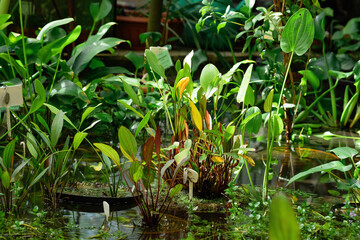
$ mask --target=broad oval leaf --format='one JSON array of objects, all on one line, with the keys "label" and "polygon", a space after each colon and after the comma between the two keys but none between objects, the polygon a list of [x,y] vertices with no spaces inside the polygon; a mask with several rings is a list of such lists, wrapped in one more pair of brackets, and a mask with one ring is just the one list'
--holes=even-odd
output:
[{"label": "broad oval leaf", "polygon": [[280,46],[283,52],[287,53],[294,52],[299,56],[303,55],[310,47],[313,41],[314,37],[314,23],[310,12],[306,8],[302,8],[292,15],[286,24],[283,30],[281,37]]},{"label": "broad oval leaf", "polygon": [[[245,125],[245,127],[247,131],[249,134],[253,133],[257,134],[259,131],[261,127],[262,122],[261,111],[258,107],[255,106],[250,108],[246,111],[245,118],[245,119],[251,116],[251,117]],[[254,114],[256,115],[253,115]]]},{"label": "broad oval leaf", "polygon": [[212,86],[212,82],[214,82],[214,79],[218,78],[219,73],[220,73],[216,66],[212,64],[208,64],[202,69],[200,77],[200,84],[206,94]]},{"label": "broad oval leaf", "polygon": [[135,137],[132,134],[130,130],[123,126],[122,125],[119,129],[118,134],[120,148],[125,157],[132,161],[136,159],[137,149],[137,145]]},{"label": "broad oval leaf", "polygon": [[330,150],[329,151],[334,153],[338,158],[343,159],[351,158],[355,157],[358,153],[358,151],[356,149],[348,147],[337,147],[337,148]]},{"label": "broad oval leaf", "polygon": [[10,176],[8,171],[4,171],[1,176],[1,181],[4,188],[7,189],[10,187]]},{"label": "broad oval leaf", "polygon": [[110,158],[116,165],[120,167],[120,158],[116,150],[115,150],[111,147],[105,144],[101,143],[94,143],[94,146],[98,148],[101,152]]},{"label": "broad oval leaf", "polygon": [[274,93],[274,89],[272,89],[269,93],[265,100],[264,105],[264,111],[266,112],[270,112],[272,110],[272,106]]},{"label": "broad oval leaf", "polygon": [[112,4],[110,0],[102,0],[100,4],[96,2],[94,2],[90,3],[90,10],[91,16],[92,16],[95,23],[104,18],[109,14],[112,8]]},{"label": "broad oval leaf", "polygon": [[284,128],[283,123],[283,122],[280,116],[276,114],[272,114],[274,115],[271,115],[272,126],[272,130],[271,131],[273,135],[275,138],[281,135],[282,132]]}]

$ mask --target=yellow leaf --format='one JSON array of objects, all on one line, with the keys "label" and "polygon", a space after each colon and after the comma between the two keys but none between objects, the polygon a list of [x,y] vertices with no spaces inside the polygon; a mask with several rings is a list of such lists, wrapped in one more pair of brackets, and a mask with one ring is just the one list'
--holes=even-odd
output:
[{"label": "yellow leaf", "polygon": [[95,171],[100,171],[101,170],[103,165],[102,162],[99,162],[98,165],[92,165],[89,167],[93,167]]},{"label": "yellow leaf", "polygon": [[224,162],[223,158],[222,158],[218,156],[212,156],[212,161],[218,163],[223,163]]},{"label": "yellow leaf", "polygon": [[242,155],[242,157],[244,157],[250,165],[254,167],[255,166],[255,162],[251,157],[246,155]]},{"label": "yellow leaf", "polygon": [[180,99],[181,99],[183,91],[184,92],[189,81],[189,77],[185,77],[180,80],[179,81],[176,86],[176,95],[178,95],[178,93],[177,89],[179,89],[179,95],[181,96],[177,96],[179,100]]},{"label": "yellow leaf", "polygon": [[200,132],[202,132],[202,118],[200,113],[193,102],[191,101],[190,100],[191,114],[192,118],[196,127],[197,127]]}]

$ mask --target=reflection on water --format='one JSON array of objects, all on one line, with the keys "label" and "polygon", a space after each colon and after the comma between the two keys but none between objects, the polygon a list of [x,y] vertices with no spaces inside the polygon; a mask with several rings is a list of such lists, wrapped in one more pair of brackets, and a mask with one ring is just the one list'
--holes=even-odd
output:
[{"label": "reflection on water", "polygon": [[[73,237],[83,239],[93,237],[97,234],[99,238],[108,239],[121,239],[125,237],[127,239],[177,239],[186,238],[189,230],[188,221],[188,217],[191,223],[191,218],[185,213],[178,210],[172,210],[170,215],[165,216],[162,221],[160,229],[147,229],[139,227],[140,215],[136,207],[131,207],[120,211],[112,211],[110,220],[106,224],[105,217],[102,212],[92,212],[83,208],[72,210],[63,210],[64,217],[68,219],[70,226],[72,223],[75,227],[70,228],[69,237]],[[338,138],[327,140],[313,136],[309,140],[309,144],[297,144],[287,145],[278,143],[274,144],[273,154],[272,152],[273,161],[277,161],[277,164],[273,165],[273,176],[270,184],[274,187],[281,187],[287,185],[287,180],[296,174],[312,167],[337,159],[333,154],[326,151],[340,146],[358,147],[356,140],[350,139],[342,139]],[[248,153],[256,162],[255,167],[250,167],[250,174],[254,185],[262,186],[266,155],[266,140],[262,141],[251,140],[249,147],[255,148],[256,152]],[[328,195],[328,190],[334,187],[333,183],[326,177],[320,178],[321,174],[312,174],[305,179],[288,187],[299,189],[322,196]],[[226,219],[224,214],[217,215],[210,219],[212,215],[209,213],[194,213],[198,217],[203,218],[210,222],[214,222],[226,225]],[[244,168],[236,181],[240,184],[248,184],[250,180],[247,173]],[[357,136],[357,134],[346,132],[336,132],[336,134]]]}]

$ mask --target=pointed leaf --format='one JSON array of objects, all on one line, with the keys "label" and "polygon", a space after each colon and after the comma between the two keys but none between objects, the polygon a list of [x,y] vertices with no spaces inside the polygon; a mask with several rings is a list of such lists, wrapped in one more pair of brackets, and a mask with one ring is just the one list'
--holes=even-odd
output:
[{"label": "pointed leaf", "polygon": [[124,155],[125,156],[131,161],[136,159],[137,149],[137,145],[135,137],[132,134],[130,130],[123,126],[122,126],[119,128],[118,135],[120,147],[121,150]]},{"label": "pointed leaf", "polygon": [[85,139],[88,134],[89,133],[83,132],[77,132],[74,137],[73,143],[74,147],[74,150],[77,150],[80,145],[84,139]]},{"label": "pointed leaf", "polygon": [[190,100],[191,114],[192,118],[195,125],[198,129],[201,133],[203,129],[202,122],[202,118],[200,113],[193,102],[191,101]]},{"label": "pointed leaf", "polygon": [[10,187],[10,176],[8,171],[4,171],[1,176],[1,181],[4,188],[7,189]]},{"label": "pointed leaf", "polygon": [[145,53],[146,59],[153,71],[157,74],[165,79],[166,79],[165,72],[164,68],[162,67],[154,53],[151,50],[147,49],[146,48]]},{"label": "pointed leaf", "polygon": [[149,111],[141,121],[138,126],[135,133],[135,137],[137,137],[137,136],[141,130],[145,127],[149,120],[151,115],[152,111]]},{"label": "pointed leaf", "polygon": [[270,112],[272,110],[272,106],[274,93],[274,89],[272,89],[269,93],[265,100],[264,105],[264,111],[266,112]]},{"label": "pointed leaf", "polygon": [[247,69],[242,80],[242,82],[240,86],[238,94],[236,99],[238,103],[240,103],[244,102],[246,93],[251,77],[253,66],[253,64],[251,64]]},{"label": "pointed leaf", "polygon": [[155,148],[157,156],[160,156],[161,140],[160,126],[158,126],[156,131],[155,138]]},{"label": "pointed leaf", "polygon": [[55,116],[52,123],[51,128],[50,137],[52,148],[53,146],[54,148],[58,141],[63,127],[63,122],[64,120],[63,115],[64,117],[64,112],[60,110]]},{"label": "pointed leaf", "polygon": [[7,144],[3,153],[3,162],[6,168],[9,169],[11,165],[12,160],[14,156],[15,146],[15,140],[12,140],[11,142]]},{"label": "pointed leaf", "polygon": [[101,152],[110,158],[116,165],[120,167],[120,158],[116,150],[115,150],[111,147],[105,144],[99,143],[94,143],[94,146],[98,148]]},{"label": "pointed leaf", "polygon": [[64,18],[66,19],[56,20],[51,22],[45,25],[41,30],[38,35],[36,39],[42,42],[44,37],[47,32],[56,27],[67,24],[75,20],[72,18]]},{"label": "pointed leaf", "polygon": [[101,171],[102,170],[102,166],[103,166],[102,162],[100,162],[96,165],[92,165],[89,167],[91,167],[96,171]]},{"label": "pointed leaf", "polygon": [[181,191],[183,187],[183,185],[181,184],[177,184],[175,187],[171,188],[169,196],[171,197],[169,198],[172,198],[180,192],[181,192]]},{"label": "pointed leaf", "polygon": [[175,160],[173,158],[172,160],[168,160],[161,169],[161,173],[160,177],[162,178],[165,172],[172,164]]},{"label": "pointed leaf", "polygon": [[150,166],[152,160],[152,156],[153,152],[155,139],[154,137],[150,137],[146,142],[143,147],[143,159],[148,167],[149,166]]}]

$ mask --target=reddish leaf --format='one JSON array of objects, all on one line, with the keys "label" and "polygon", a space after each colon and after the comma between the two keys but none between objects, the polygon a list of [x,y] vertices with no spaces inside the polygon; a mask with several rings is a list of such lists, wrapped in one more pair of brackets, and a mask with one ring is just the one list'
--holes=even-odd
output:
[{"label": "reddish leaf", "polygon": [[143,147],[143,158],[147,165],[148,166],[150,166],[152,158],[152,156],[154,145],[155,139],[154,137],[150,137],[146,142]]}]

